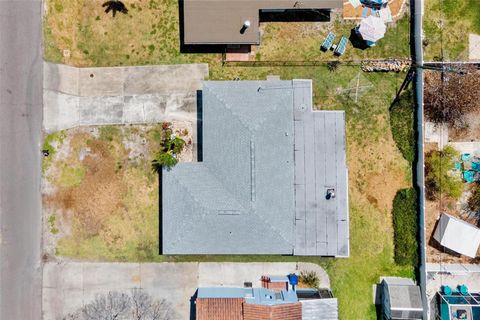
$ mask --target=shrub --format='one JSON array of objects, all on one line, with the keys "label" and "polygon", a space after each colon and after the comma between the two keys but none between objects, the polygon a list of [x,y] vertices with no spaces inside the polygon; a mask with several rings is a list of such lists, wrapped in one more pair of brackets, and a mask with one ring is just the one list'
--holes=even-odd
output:
[{"label": "shrub", "polygon": [[410,89],[402,94],[401,93],[400,99],[390,108],[390,122],[393,138],[397,146],[405,159],[411,163],[414,161],[416,148],[415,141],[414,118],[414,112],[415,112],[412,89]]},{"label": "shrub", "polygon": [[418,230],[417,207],[417,197],[415,189],[412,188],[408,189],[403,189],[398,191],[393,202],[393,209],[394,241],[394,258],[396,263],[400,265],[410,265],[417,266],[418,262],[418,245],[417,236]]},{"label": "shrub", "polygon": [[468,200],[468,206],[471,211],[474,212],[475,216],[480,220],[480,184],[476,183],[475,183],[472,188],[471,194]]},{"label": "shrub", "polygon": [[428,153],[425,159],[425,181],[427,198],[433,200],[441,196],[445,196],[457,199],[461,196],[463,189],[463,183],[460,177],[450,173],[454,166],[455,161],[460,157],[459,153],[451,146],[446,146],[442,151],[435,150]]},{"label": "shrub", "polygon": [[313,271],[301,271],[299,275],[299,282],[311,288],[317,288],[319,287],[320,281],[318,275]]},{"label": "shrub", "polygon": [[184,148],[186,143],[183,139],[176,135],[174,135],[169,123],[164,123],[162,126],[162,130],[160,140],[160,150],[156,153],[152,162],[152,166],[154,170],[158,172],[163,167],[167,168],[171,168],[175,166],[178,162],[177,156],[182,152]]}]

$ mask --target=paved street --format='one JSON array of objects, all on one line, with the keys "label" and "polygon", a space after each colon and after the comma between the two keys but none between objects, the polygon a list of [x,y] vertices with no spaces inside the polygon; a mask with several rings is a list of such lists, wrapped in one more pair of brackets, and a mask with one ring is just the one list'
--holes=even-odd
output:
[{"label": "paved street", "polygon": [[51,320],[60,319],[64,316],[77,310],[94,299],[97,294],[105,294],[111,291],[116,291],[128,293],[132,288],[142,288],[157,300],[165,299],[176,313],[172,320],[185,320],[190,319],[190,299],[198,287],[214,287],[218,286],[233,287],[243,287],[244,282],[252,282],[254,287],[261,287],[260,279],[261,275],[286,275],[293,272],[298,273],[302,270],[316,272],[320,279],[320,287],[330,287],[329,277],[319,265],[308,263],[166,263],[103,263],[73,262],[53,263],[45,264],[44,271],[43,294],[44,320]]},{"label": "paved street", "polygon": [[39,150],[42,114],[42,67],[41,44],[41,1],[0,1],[0,320],[20,320],[41,319],[41,282],[40,245],[41,241],[40,178],[40,163]]}]

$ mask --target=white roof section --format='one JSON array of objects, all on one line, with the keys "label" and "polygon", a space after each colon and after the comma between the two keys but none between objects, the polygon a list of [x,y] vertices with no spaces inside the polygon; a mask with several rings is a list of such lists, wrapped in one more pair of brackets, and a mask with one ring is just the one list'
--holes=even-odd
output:
[{"label": "white roof section", "polygon": [[480,229],[471,224],[459,219],[445,213],[442,213],[434,234],[434,238],[443,246],[458,253],[474,258],[476,257],[478,249],[480,245]]}]

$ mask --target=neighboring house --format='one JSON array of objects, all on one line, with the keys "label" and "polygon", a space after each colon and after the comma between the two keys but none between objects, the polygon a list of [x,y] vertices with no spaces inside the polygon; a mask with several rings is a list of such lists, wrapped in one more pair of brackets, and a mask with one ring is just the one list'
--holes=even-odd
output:
[{"label": "neighboring house", "polygon": [[436,319],[443,320],[457,320],[461,319],[468,320],[476,320],[480,319],[480,293],[470,293],[467,291],[463,293],[456,291],[454,292],[438,292],[438,297],[439,317]]},{"label": "neighboring house", "polygon": [[220,44],[224,45],[231,44],[260,44],[260,34],[259,27],[261,11],[268,12],[283,12],[287,10],[324,9],[342,8],[344,2],[340,0],[228,0],[211,1],[210,0],[186,0],[181,1],[183,12],[183,19],[181,19],[181,24],[183,21],[183,42],[186,44]]},{"label": "neighboring house", "polygon": [[327,297],[322,296],[317,289],[302,289],[294,290],[287,285],[287,289],[269,289],[265,287],[266,283],[262,281],[263,288],[229,288],[225,287],[207,288],[199,288],[197,294],[195,302],[196,320],[338,320],[338,304],[337,299],[332,297],[330,290],[322,290],[330,293]]},{"label": "neighboring house", "polygon": [[480,229],[475,226],[455,217],[452,216],[445,213],[442,213],[435,230],[433,237],[442,246],[461,254],[474,258],[476,257],[480,244]]},{"label": "neighboring house", "polygon": [[423,319],[423,307],[420,288],[413,280],[405,278],[391,277],[383,277],[380,285],[382,314],[384,319],[391,320],[408,320]]},{"label": "neighboring house", "polygon": [[345,138],[345,115],[343,111],[312,111],[312,80],[298,80],[288,81],[270,80],[266,81],[204,81],[201,103],[203,111],[202,124],[199,128],[203,158],[201,162],[191,163],[180,163],[170,170],[164,169],[162,173],[162,254],[262,254],[348,257],[349,249],[348,179],[346,161]]}]

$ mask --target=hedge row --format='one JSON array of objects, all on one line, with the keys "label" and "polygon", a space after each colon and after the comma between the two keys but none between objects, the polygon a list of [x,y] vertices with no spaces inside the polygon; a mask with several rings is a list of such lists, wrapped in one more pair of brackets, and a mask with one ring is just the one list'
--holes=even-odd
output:
[{"label": "hedge row", "polygon": [[410,163],[414,161],[416,148],[415,141],[414,118],[414,114],[415,110],[412,90],[410,89],[402,93],[398,101],[390,108],[390,122],[393,138],[397,146],[406,160],[410,162]]},{"label": "hedge row", "polygon": [[408,189],[403,189],[398,191],[394,199],[393,206],[394,240],[395,244],[394,254],[395,252],[395,262],[401,265],[408,265],[417,266],[418,262],[418,230],[417,207],[417,197],[416,190],[412,188]]}]

